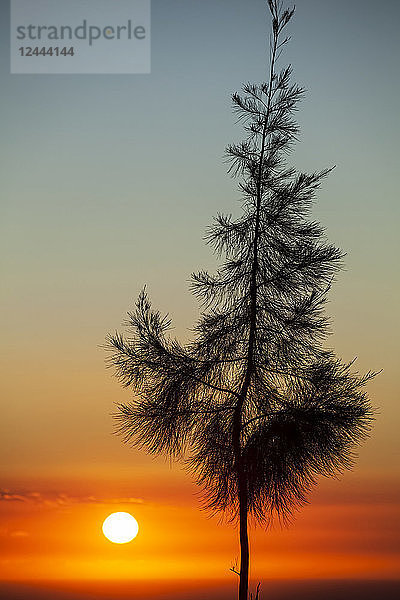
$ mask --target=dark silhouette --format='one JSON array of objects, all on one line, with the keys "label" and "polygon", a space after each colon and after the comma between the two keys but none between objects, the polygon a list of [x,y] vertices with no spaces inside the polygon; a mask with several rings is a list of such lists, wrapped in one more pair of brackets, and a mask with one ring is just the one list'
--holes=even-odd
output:
[{"label": "dark silhouette", "polygon": [[285,523],[294,510],[306,502],[307,494],[319,475],[330,476],[352,465],[352,448],[367,434],[373,416],[363,387],[374,374],[352,375],[351,364],[344,364],[321,345],[329,327],[323,309],[334,274],[340,269],[343,253],[326,241],[321,226],[308,218],[315,192],[330,170],[310,174],[296,173],[285,161],[299,130],[292,116],[305,90],[291,83],[291,67],[276,72],[276,61],[288,39],[281,36],[295,10],[284,10],[279,0],[268,0],[272,21],[268,83],[244,85],[243,95],[233,94],[234,109],[245,130],[245,141],[227,147],[231,173],[238,178],[243,210],[240,218],[218,214],[206,238],[224,261],[214,276],[202,271],[192,276],[192,290],[202,300],[203,312],[195,328],[195,340],[185,346],[167,336],[170,321],[152,308],[144,290],[133,313],[128,313],[129,338],[117,334],[110,336],[111,361],[122,384],[133,389],[133,403],[120,406],[117,416],[120,432],[126,441],[155,454],[164,453],[183,460],[203,489],[205,506],[215,512],[222,511],[238,524],[241,556],[239,574],[239,600],[248,599],[249,560],[248,517],[267,526],[275,515]]}]

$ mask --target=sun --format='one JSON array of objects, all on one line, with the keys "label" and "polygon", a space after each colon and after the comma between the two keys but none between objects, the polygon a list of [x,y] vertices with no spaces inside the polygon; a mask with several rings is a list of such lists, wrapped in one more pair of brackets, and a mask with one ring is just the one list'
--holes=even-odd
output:
[{"label": "sun", "polygon": [[124,512],[116,512],[109,515],[104,521],[102,526],[102,530],[105,537],[112,542],[118,544],[122,544],[127,543],[134,539],[137,536],[139,528],[138,523],[134,517],[128,513]]}]

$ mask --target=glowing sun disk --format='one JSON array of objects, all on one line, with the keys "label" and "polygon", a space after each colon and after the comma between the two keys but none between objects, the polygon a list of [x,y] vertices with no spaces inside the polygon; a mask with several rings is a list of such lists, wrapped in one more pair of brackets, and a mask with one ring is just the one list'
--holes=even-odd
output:
[{"label": "glowing sun disk", "polygon": [[125,512],[117,512],[109,515],[104,521],[102,527],[103,533],[107,539],[114,543],[121,544],[128,543],[137,536],[139,528],[137,521],[133,516]]}]

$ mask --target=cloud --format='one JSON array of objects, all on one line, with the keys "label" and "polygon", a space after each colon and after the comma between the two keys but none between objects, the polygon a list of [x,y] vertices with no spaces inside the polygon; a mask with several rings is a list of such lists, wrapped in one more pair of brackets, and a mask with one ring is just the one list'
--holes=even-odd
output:
[{"label": "cloud", "polygon": [[65,507],[77,504],[142,504],[144,499],[133,497],[124,497],[110,498],[80,495],[76,496],[69,495],[61,492],[49,493],[43,493],[35,491],[31,491],[17,492],[4,489],[0,491],[0,502],[19,502],[51,507]]},{"label": "cloud", "polygon": [[7,490],[1,490],[0,493],[0,501],[9,501],[24,502],[28,501],[26,495],[13,493]]},{"label": "cloud", "polygon": [[17,538],[24,538],[29,536],[29,534],[27,531],[21,530],[16,530],[9,533],[10,537]]},{"label": "cloud", "polygon": [[123,498],[118,498],[106,499],[98,500],[94,499],[93,501],[96,502],[100,502],[104,504],[143,504],[144,500],[140,498],[132,497],[121,497]]}]

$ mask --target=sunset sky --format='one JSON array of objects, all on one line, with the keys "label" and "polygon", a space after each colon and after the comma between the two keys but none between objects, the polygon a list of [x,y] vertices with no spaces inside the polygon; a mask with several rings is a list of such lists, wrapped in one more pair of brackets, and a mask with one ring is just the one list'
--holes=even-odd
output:
[{"label": "sunset sky", "polygon": [[[170,589],[173,598],[182,587],[234,590],[237,582],[229,570],[239,553],[235,528],[199,510],[198,490],[180,466],[126,447],[113,432],[114,403],[129,400],[129,391],[121,389],[105,366],[104,339],[119,326],[145,283],[155,306],[173,317],[177,337],[187,341],[199,307],[187,288],[190,273],[200,268],[214,269],[215,259],[201,237],[217,211],[239,213],[239,195],[223,161],[224,146],[243,137],[230,108],[230,94],[247,81],[262,81],[266,74],[269,18],[262,0],[152,0],[152,67],[149,75],[9,75],[9,2],[1,0],[0,84],[2,355],[1,400],[0,579],[5,582],[88,582],[74,591],[93,593],[90,582],[104,580],[126,585],[145,585],[137,597]],[[252,530],[252,580],[285,580],[287,589],[294,580],[354,580],[400,580],[399,484],[399,317],[398,236],[399,42],[400,3],[396,0],[298,0],[290,31],[292,38],[280,64],[293,63],[295,80],[309,90],[297,113],[302,134],[291,160],[299,170],[311,171],[337,165],[320,192],[313,214],[326,227],[328,238],[347,252],[345,270],[337,277],[328,306],[335,331],[328,342],[345,361],[357,356],[357,370],[384,370],[367,388],[377,413],[372,435],[360,449],[355,469],[337,480],[322,480],[290,529]],[[100,524],[113,511],[129,511],[139,521],[139,536],[121,547],[104,539]],[[361,584],[352,591],[352,598],[366,598]],[[0,597],[12,598],[4,583]],[[36,597],[28,586],[24,598]]]}]

